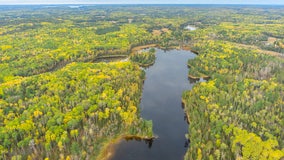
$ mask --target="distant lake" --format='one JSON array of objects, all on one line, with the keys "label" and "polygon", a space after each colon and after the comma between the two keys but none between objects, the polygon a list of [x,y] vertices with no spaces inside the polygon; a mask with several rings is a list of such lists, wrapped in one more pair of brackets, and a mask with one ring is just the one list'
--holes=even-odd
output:
[{"label": "distant lake", "polygon": [[183,29],[191,30],[190,31],[196,30],[196,27],[188,25]]},{"label": "distant lake", "polygon": [[146,70],[146,80],[145,80],[142,98],[140,106],[141,110],[141,116],[145,119],[153,121],[153,133],[159,137],[153,141],[152,145],[146,144],[142,141],[137,141],[133,140],[129,141],[123,140],[115,148],[116,150],[114,154],[113,160],[182,160],[186,152],[188,144],[188,140],[184,137],[188,130],[188,125],[184,117],[181,100],[183,91],[191,89],[193,85],[188,81],[188,70],[187,63],[188,59],[193,59],[196,55],[189,51],[177,50],[164,51],[159,49],[157,49],[155,64]]}]

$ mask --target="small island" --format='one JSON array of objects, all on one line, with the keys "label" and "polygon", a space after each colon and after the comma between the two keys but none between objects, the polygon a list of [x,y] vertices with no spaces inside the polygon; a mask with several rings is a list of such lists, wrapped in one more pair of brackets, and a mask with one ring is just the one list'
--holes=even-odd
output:
[{"label": "small island", "polygon": [[153,48],[152,48],[148,50],[142,50],[135,53],[132,53],[130,56],[130,60],[133,62],[138,64],[139,66],[144,67],[148,67],[154,64],[155,62],[155,58],[156,60],[155,54],[156,50]]}]

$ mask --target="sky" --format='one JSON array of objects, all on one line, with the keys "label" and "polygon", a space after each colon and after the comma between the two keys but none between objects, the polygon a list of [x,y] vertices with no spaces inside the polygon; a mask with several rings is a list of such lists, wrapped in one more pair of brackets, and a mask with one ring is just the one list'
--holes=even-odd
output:
[{"label": "sky", "polygon": [[0,5],[3,4],[272,4],[270,5],[279,4],[284,5],[284,0],[0,0]]}]

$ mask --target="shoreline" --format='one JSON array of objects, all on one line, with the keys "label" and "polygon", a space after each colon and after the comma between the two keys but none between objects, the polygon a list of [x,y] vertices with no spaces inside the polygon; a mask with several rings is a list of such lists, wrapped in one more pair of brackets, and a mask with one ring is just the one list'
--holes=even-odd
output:
[{"label": "shoreline", "polygon": [[207,75],[197,77],[189,74],[188,76],[190,79],[197,80],[202,79],[200,78],[207,79],[212,78],[209,76],[205,76]]},{"label": "shoreline", "polygon": [[151,66],[154,65],[155,61],[154,62],[146,64],[139,63],[137,62],[133,62],[135,63],[141,67],[142,67],[146,68]]},{"label": "shoreline", "polygon": [[132,135],[122,134],[122,135],[114,137],[114,138],[110,140],[105,142],[102,148],[102,150],[98,155],[97,159],[100,160],[110,160],[113,156],[116,148],[115,147],[123,140],[133,140],[131,139],[140,140],[149,141],[149,142],[154,140],[155,139],[159,137],[152,136],[154,137],[142,136],[136,135]]},{"label": "shoreline", "polygon": [[131,54],[135,52],[140,51],[140,50],[152,47],[156,47],[160,45],[157,44],[150,44],[146,45],[138,46],[132,48],[131,51],[130,55]]},{"label": "shoreline", "polygon": [[174,49],[181,50],[190,51],[195,54],[198,55],[199,53],[197,51],[193,50],[188,46],[176,46],[162,47],[157,44],[149,44],[147,45],[137,46],[131,49],[131,53],[129,54],[131,54],[140,50],[153,47],[156,47],[163,50],[169,50]]},{"label": "shoreline", "polygon": [[183,97],[181,99],[184,113],[186,116],[187,123],[190,124],[190,120],[189,115],[186,110],[186,106],[185,108],[186,104],[186,103]]}]

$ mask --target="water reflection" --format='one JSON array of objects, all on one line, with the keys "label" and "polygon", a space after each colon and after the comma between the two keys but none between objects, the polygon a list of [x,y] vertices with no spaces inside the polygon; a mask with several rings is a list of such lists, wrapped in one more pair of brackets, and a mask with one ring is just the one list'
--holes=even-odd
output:
[{"label": "water reflection", "polygon": [[132,137],[125,137],[124,139],[127,141],[133,141],[134,140],[139,142],[144,141],[146,145],[147,145],[149,149],[151,148],[154,141],[154,139],[153,138],[149,139],[143,139],[139,137],[135,136],[130,136]]},{"label": "water reflection", "polygon": [[189,147],[190,143],[190,139],[187,139],[185,142],[184,147],[187,148]]}]

